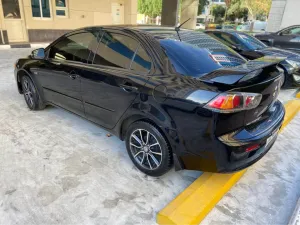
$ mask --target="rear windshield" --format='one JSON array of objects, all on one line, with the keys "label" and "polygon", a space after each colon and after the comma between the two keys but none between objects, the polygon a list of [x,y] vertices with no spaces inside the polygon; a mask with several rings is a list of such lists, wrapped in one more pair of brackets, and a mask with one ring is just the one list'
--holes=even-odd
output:
[{"label": "rear windshield", "polygon": [[180,36],[182,41],[179,41],[177,35],[175,35],[171,38],[165,39],[160,40],[160,44],[165,51],[170,60],[177,72],[183,75],[195,77],[200,77],[217,69],[224,67],[232,67],[240,65],[245,63],[247,61],[245,59],[219,42],[207,35],[199,32],[180,32]]}]

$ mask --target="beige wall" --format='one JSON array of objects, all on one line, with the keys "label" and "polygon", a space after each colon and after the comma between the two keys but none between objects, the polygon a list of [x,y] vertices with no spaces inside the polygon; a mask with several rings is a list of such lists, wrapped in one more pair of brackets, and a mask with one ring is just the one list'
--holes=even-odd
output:
[{"label": "beige wall", "polygon": [[124,4],[124,19],[126,24],[136,24],[137,12],[137,0],[75,0],[68,0],[68,16],[65,18],[57,17],[55,13],[55,0],[51,0],[52,8],[51,6],[52,19],[41,19],[32,17],[31,0],[23,0],[24,4],[24,8],[26,20],[26,25],[27,29],[73,29],[81,27],[97,25],[107,25],[112,24],[111,3],[116,2]]}]

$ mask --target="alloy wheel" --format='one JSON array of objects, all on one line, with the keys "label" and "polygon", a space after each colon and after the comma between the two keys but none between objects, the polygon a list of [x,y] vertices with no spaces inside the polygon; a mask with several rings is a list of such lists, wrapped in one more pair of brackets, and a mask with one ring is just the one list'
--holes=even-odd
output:
[{"label": "alloy wheel", "polygon": [[27,79],[25,79],[23,80],[24,94],[27,104],[28,103],[32,108],[34,104],[33,94],[32,93],[32,89]]},{"label": "alloy wheel", "polygon": [[158,141],[154,135],[150,132],[144,129],[138,129],[134,131],[133,131],[130,137],[130,149],[133,157],[136,162],[140,165],[146,169],[150,170],[154,170],[158,168],[160,165],[162,161],[162,150],[160,145]]}]

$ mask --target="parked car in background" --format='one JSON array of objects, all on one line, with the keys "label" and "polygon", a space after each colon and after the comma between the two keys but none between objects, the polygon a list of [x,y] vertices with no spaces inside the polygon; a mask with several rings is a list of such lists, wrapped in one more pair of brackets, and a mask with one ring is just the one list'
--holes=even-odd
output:
[{"label": "parked car in background", "polygon": [[299,53],[300,55],[300,25],[294,25],[296,26],[291,26],[283,29],[277,32],[269,33],[256,34],[255,37],[263,42],[269,46],[281,48]]},{"label": "parked car in background", "polygon": [[204,31],[205,27],[205,24],[200,23],[196,23],[196,29],[203,29]]},{"label": "parked car in background", "polygon": [[236,26],[235,25],[227,24],[228,25],[224,24],[226,25],[222,25],[222,30],[235,30],[236,28]]},{"label": "parked car in background", "polygon": [[167,172],[174,163],[176,169],[187,169],[217,172],[231,172],[243,169],[255,163],[267,153],[274,143],[284,118],[284,107],[277,99],[282,81],[282,71],[276,66],[281,59],[273,58],[255,60],[247,62],[244,58],[216,40],[201,32],[183,30],[176,32],[174,28],[152,27],[91,27],[73,31],[64,35],[46,48],[33,51],[31,56],[22,58],[16,62],[15,73],[19,93],[23,94],[28,107],[32,110],[42,110],[47,104],[63,108],[98,124],[125,141],[129,156],[137,168],[146,174],[153,176],[159,176]]},{"label": "parked car in background", "polygon": [[279,64],[284,71],[285,78],[283,83],[284,87],[290,87],[295,85],[300,86],[300,54],[295,53],[290,51],[284,50],[277,48],[269,47],[259,40],[252,36],[245,33],[234,31],[209,30],[205,32],[214,38],[230,47],[243,56],[249,60],[257,59],[266,56],[272,56],[285,57],[286,59]]},{"label": "parked car in background", "polygon": [[[263,21],[254,21],[253,28],[253,32],[261,32],[266,30],[267,22]],[[250,31],[251,27],[251,23],[253,22],[250,21],[248,21],[238,26],[237,29],[239,31]]]}]

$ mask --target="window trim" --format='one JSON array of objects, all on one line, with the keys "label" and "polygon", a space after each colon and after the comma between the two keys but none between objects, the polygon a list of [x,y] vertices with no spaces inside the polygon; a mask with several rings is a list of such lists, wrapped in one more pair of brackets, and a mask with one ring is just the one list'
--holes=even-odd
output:
[{"label": "window trim", "polygon": [[[58,18],[64,19],[65,18],[69,18],[69,7],[68,0],[65,0],[65,2],[66,6],[64,7],[56,6],[56,0],[55,3],[55,10],[54,8],[55,12],[55,16]],[[65,12],[65,16],[57,15],[57,11],[56,13],[57,10],[64,10]]]},{"label": "window trim", "polygon": [[31,15],[34,20],[53,20],[52,9],[52,0],[47,0],[49,1],[50,17],[43,17],[42,7],[42,3],[41,1],[43,0],[38,0],[39,2],[39,6],[41,7],[39,7],[41,15],[41,17],[35,17],[33,16],[32,5],[32,0],[31,3],[31,13],[32,11]]},{"label": "window trim", "polygon": [[[152,57],[147,50],[148,49],[144,47],[142,42],[141,42],[136,38],[126,33],[119,30],[111,29],[102,29],[98,30],[99,34],[102,37],[98,40],[98,44],[96,52],[98,52],[99,45],[102,39],[105,32],[118,34],[119,35],[127,36],[127,37],[131,38],[137,42],[138,44],[133,57],[132,57],[129,68],[120,68],[111,66],[107,66],[98,64],[94,64],[94,61],[96,53],[94,55],[93,60],[91,65],[93,65],[102,68],[106,68],[118,70],[124,70],[128,72],[134,72],[141,75],[147,75],[145,76],[153,75],[155,71],[155,65]],[[134,70],[131,70],[131,65],[134,59],[137,52],[140,47],[141,47],[145,50],[151,61],[151,68],[148,73]]]}]

